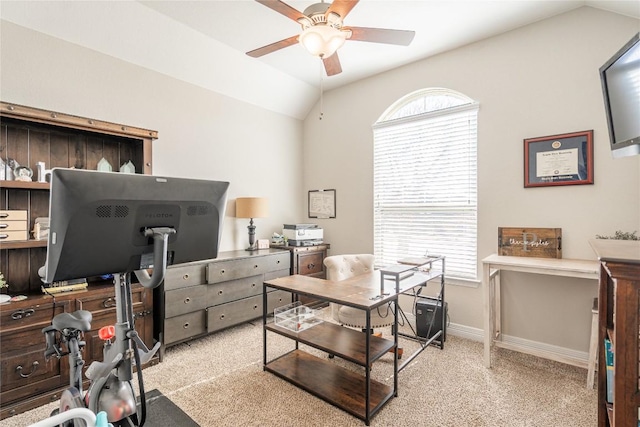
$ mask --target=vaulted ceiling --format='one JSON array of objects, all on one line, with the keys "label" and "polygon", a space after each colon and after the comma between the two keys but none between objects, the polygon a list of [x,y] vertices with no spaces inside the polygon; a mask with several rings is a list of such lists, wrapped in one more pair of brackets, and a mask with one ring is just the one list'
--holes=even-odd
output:
[{"label": "vaulted ceiling", "polygon": [[[415,38],[408,47],[348,40],[338,52],[343,72],[331,77],[325,75],[321,60],[310,55],[298,43],[258,58],[250,58],[246,52],[300,33],[302,27],[293,20],[255,1],[248,0],[216,1],[4,1],[0,5],[1,19],[86,47],[270,110],[302,119],[318,99],[320,87],[329,90],[449,50],[587,5],[640,19],[640,2],[609,0],[565,0],[559,1],[537,0],[500,1],[492,0],[362,0],[353,8],[344,21],[345,26],[372,27],[415,31]],[[315,2],[295,0],[285,2],[300,12]]]}]

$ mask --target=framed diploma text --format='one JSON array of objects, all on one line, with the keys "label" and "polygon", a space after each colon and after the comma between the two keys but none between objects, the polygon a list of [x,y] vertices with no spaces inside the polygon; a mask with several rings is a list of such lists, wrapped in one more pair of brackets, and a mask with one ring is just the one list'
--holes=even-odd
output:
[{"label": "framed diploma text", "polygon": [[593,167],[593,130],[534,138],[524,140],[524,187],[533,187],[590,184],[594,184]]}]

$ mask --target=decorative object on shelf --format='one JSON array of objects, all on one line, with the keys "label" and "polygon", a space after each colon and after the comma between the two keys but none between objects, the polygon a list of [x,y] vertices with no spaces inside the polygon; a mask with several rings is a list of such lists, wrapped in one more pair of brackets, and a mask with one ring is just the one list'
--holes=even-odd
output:
[{"label": "decorative object on shelf", "polygon": [[29,167],[23,166],[18,166],[14,171],[15,180],[17,181],[30,182],[32,181],[33,172]]},{"label": "decorative object on shelf", "polygon": [[[3,274],[0,271],[0,290],[4,288],[8,288],[8,284],[5,279]],[[0,303],[4,303],[9,301],[11,298],[9,295],[5,294],[0,294]]]},{"label": "decorative object on shelf", "polygon": [[135,172],[135,167],[133,163],[129,160],[129,161],[120,166],[120,167],[119,171],[122,173],[127,173],[134,174]]},{"label": "decorative object on shelf", "polygon": [[498,227],[498,254],[506,256],[536,257],[541,258],[562,258],[562,228],[535,228],[513,227]]},{"label": "decorative object on shelf", "polygon": [[286,238],[283,233],[282,235],[275,232],[274,232],[271,239],[271,243],[275,245],[287,245],[287,238]]},{"label": "decorative object on shelf", "polygon": [[236,218],[250,218],[250,225],[248,226],[249,242],[249,246],[246,250],[250,251],[257,250],[257,246],[255,240],[255,230],[256,228],[253,222],[254,218],[264,218],[268,216],[268,199],[255,197],[236,198]]},{"label": "decorative object on shelf", "polygon": [[594,184],[593,159],[593,130],[526,139],[524,141],[524,187],[535,187],[569,185]]},{"label": "decorative object on shelf", "polygon": [[50,223],[48,217],[40,217],[35,219],[34,226],[32,233],[35,240],[43,240],[48,239],[49,233]]},{"label": "decorative object on shelf", "polygon": [[0,241],[26,241],[28,237],[28,214],[27,210],[0,210]]},{"label": "decorative object on shelf", "polygon": [[103,157],[98,163],[97,166],[97,170],[99,171],[110,172],[112,171],[112,167],[110,163]]},{"label": "decorative object on shelf", "polygon": [[45,183],[50,182],[51,173],[51,169],[47,170],[45,164],[45,162],[37,162],[36,164],[37,168],[38,178],[37,177],[39,183]]},{"label": "decorative object on shelf", "polygon": [[598,239],[603,239],[624,240],[640,240],[640,236],[637,236],[637,231],[629,232],[624,232],[620,230],[617,230],[614,235],[615,236],[608,236],[596,235],[597,240]]},{"label": "decorative object on shelf", "polygon": [[269,239],[258,239],[257,241],[257,245],[258,249],[268,249],[270,246]]},{"label": "decorative object on shelf", "polygon": [[15,178],[15,174],[14,172],[16,168],[20,166],[18,162],[11,158],[7,158],[4,169],[5,171],[5,175],[4,179],[7,180],[14,180]]},{"label": "decorative object on shelf", "polygon": [[274,322],[276,325],[296,333],[303,331],[318,324],[323,322],[321,315],[322,312],[311,308],[301,304],[300,300],[274,309]]},{"label": "decorative object on shelf", "polygon": [[310,190],[308,198],[308,218],[336,218],[336,189],[327,189],[325,190]]}]

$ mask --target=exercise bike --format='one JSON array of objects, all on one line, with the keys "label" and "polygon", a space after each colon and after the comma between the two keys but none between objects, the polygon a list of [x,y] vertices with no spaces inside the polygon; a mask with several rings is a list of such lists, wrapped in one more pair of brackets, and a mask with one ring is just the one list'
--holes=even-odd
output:
[{"label": "exercise bike", "polygon": [[[69,387],[61,395],[59,409],[54,410],[52,415],[76,408],[86,408],[97,414],[102,411],[106,412],[108,421],[115,427],[142,427],[146,419],[146,410],[144,386],[141,367],[152,359],[161,345],[158,341],[150,350],[135,331],[131,287],[131,272],[114,274],[114,279],[116,306],[116,324],[100,328],[99,337],[104,341],[103,362],[95,361],[87,368],[86,377],[91,381],[87,391],[83,393],[82,371],[84,364],[81,351],[86,344],[82,339],[83,334],[91,329],[92,313],[85,310],[78,310],[72,313],[62,313],[55,316],[51,324],[42,330],[46,341],[45,358],[69,356]],[[143,234],[154,239],[154,264],[153,275],[149,275],[147,270],[136,270],[136,277],[145,288],[156,288],[163,280],[167,264],[166,259],[168,236],[176,232],[173,228],[160,227],[146,229]],[[140,411],[138,407],[132,383],[134,362],[138,368],[137,373],[140,395]],[[87,423],[79,418],[61,424],[66,427],[86,427]]]}]

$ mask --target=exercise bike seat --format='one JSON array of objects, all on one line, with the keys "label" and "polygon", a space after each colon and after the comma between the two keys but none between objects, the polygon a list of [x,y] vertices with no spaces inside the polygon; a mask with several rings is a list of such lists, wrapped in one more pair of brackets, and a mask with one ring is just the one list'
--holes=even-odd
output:
[{"label": "exercise bike seat", "polygon": [[62,313],[55,316],[52,321],[52,325],[56,330],[61,331],[65,329],[73,329],[85,332],[91,330],[92,313],[86,310],[78,310],[72,313]]}]

